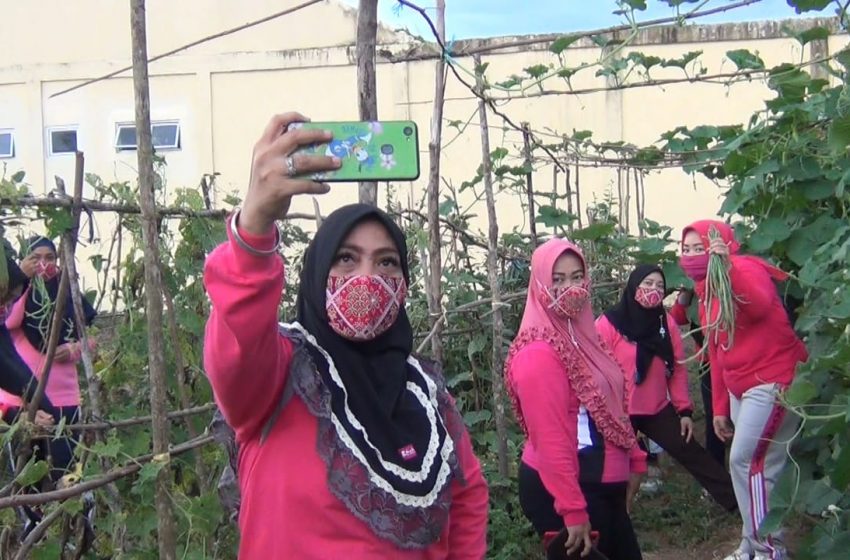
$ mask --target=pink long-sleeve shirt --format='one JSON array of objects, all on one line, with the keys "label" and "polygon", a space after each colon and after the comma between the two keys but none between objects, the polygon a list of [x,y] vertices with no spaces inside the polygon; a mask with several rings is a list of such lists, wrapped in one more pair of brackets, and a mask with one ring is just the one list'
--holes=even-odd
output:
[{"label": "pink long-sleeve shirt", "polygon": [[[751,387],[763,384],[776,383],[787,386],[793,381],[797,365],[808,359],[807,349],[793,330],[772,278],[762,265],[744,258],[732,258],[729,272],[732,291],[737,296],[733,346],[727,350],[726,346],[728,341],[725,333],[721,333],[716,341],[714,330],[706,334],[711,371],[713,412],[715,416],[730,416],[730,393],[739,399]],[[700,305],[700,321],[702,325],[711,324],[719,314],[719,304],[715,299],[713,303],[709,322],[704,304]],[[704,291],[704,285],[699,291]]]},{"label": "pink long-sleeve shirt", "polygon": [[[643,383],[634,385],[630,402],[629,413],[633,416],[654,415],[658,413],[671,402],[678,413],[692,411],[693,407],[689,395],[687,367],[680,362],[684,360],[684,351],[680,331],[674,319],[667,314],[667,328],[670,334],[675,360],[675,364],[672,376],[668,377],[665,362],[656,356],[652,361]],[[605,315],[601,315],[596,322],[596,327],[601,337],[612,351],[616,359],[626,374],[631,376],[635,372],[637,345],[624,337],[611,323]]]},{"label": "pink long-sleeve shirt", "polygon": [[[68,343],[71,354],[70,360],[63,361],[54,360],[51,365],[51,371],[47,382],[46,393],[53,405],[58,407],[77,406],[81,405],[81,395],[77,369],[76,365],[81,356],[78,342]],[[6,324],[17,352],[36,378],[40,379],[46,356],[33,346],[26,337],[22,328],[25,312],[27,295],[30,287],[13,305],[6,318]],[[4,404],[6,408],[16,408],[22,406],[21,397],[0,390],[0,403]]]},{"label": "pink long-sleeve shirt", "polygon": [[[606,442],[602,442],[592,426],[592,420],[580,402],[556,353],[546,341],[535,341],[522,348],[512,359],[511,375],[528,434],[522,456],[523,462],[537,471],[545,488],[553,496],[556,513],[563,518],[566,526],[580,525],[589,519],[579,481],[592,478],[604,483],[629,481],[630,473],[642,473],[646,471],[646,455],[636,446],[629,452]],[[579,454],[600,446],[605,449],[602,473],[580,473]]]},{"label": "pink long-sleeve shirt", "polygon": [[[204,282],[213,306],[205,333],[204,364],[218,404],[240,443],[238,468],[241,497],[239,520],[241,535],[239,554],[240,560],[298,559],[302,560],[340,558],[371,560],[480,560],[485,556],[488,507],[488,489],[466,430],[455,448],[465,481],[453,480],[450,518],[439,540],[425,550],[406,550],[376,536],[365,523],[356,518],[328,489],[326,466],[316,450],[318,422],[299,398],[293,398],[284,408],[262,445],[259,433],[280,400],[293,352],[292,344],[278,333],[277,310],[284,282],[283,261],[278,257],[257,257],[243,250],[231,239],[211,252],[205,265]],[[271,247],[273,236],[257,237],[239,232],[253,247]]]}]

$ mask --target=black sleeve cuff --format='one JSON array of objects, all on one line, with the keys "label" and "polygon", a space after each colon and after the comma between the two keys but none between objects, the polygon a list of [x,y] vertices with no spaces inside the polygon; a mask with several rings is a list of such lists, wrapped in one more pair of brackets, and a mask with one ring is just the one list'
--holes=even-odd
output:
[{"label": "black sleeve cuff", "polygon": [[685,418],[683,417],[691,418],[693,414],[693,410],[689,409],[686,409],[679,411],[678,414],[680,418]]}]

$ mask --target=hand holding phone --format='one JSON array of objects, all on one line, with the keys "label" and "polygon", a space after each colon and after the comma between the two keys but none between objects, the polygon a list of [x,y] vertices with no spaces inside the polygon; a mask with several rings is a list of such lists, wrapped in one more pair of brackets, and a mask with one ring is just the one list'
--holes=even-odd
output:
[{"label": "hand holding phone", "polygon": [[272,118],[254,148],[252,160],[251,179],[239,218],[239,226],[250,234],[261,235],[268,233],[275,220],[284,218],[289,208],[292,196],[300,194],[322,194],[328,192],[329,186],[304,178],[295,178],[289,175],[283,162],[290,162],[299,169],[314,173],[337,169],[341,162],[334,158],[321,155],[294,155],[302,147],[330,141],[333,135],[323,129],[289,130],[290,123],[308,121],[307,117],[292,111]]}]

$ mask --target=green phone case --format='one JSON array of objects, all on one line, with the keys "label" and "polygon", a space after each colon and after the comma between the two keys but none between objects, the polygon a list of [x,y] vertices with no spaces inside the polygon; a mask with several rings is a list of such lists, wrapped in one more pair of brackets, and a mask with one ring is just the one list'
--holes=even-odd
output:
[{"label": "green phone case", "polygon": [[300,148],[297,153],[305,153],[313,155],[331,155],[339,157],[343,162],[339,170],[310,174],[311,178],[324,182],[350,182],[399,180],[408,181],[416,180],[420,173],[418,135],[418,129],[414,121],[378,121],[376,122],[315,122],[295,123],[288,128],[315,128],[328,130],[333,133],[333,140],[328,144],[322,144]]}]

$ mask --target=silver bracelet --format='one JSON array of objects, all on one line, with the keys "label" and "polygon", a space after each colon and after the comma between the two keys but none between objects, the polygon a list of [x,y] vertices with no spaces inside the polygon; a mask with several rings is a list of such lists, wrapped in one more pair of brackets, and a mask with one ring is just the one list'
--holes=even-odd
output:
[{"label": "silver bracelet", "polygon": [[239,246],[247,252],[253,255],[263,257],[277,254],[281,243],[281,234],[276,224],[274,225],[275,233],[275,244],[273,248],[266,250],[257,249],[248,244],[239,234],[237,224],[238,218],[241,212],[241,208],[237,208],[233,213],[230,220],[230,229],[234,239]]}]

